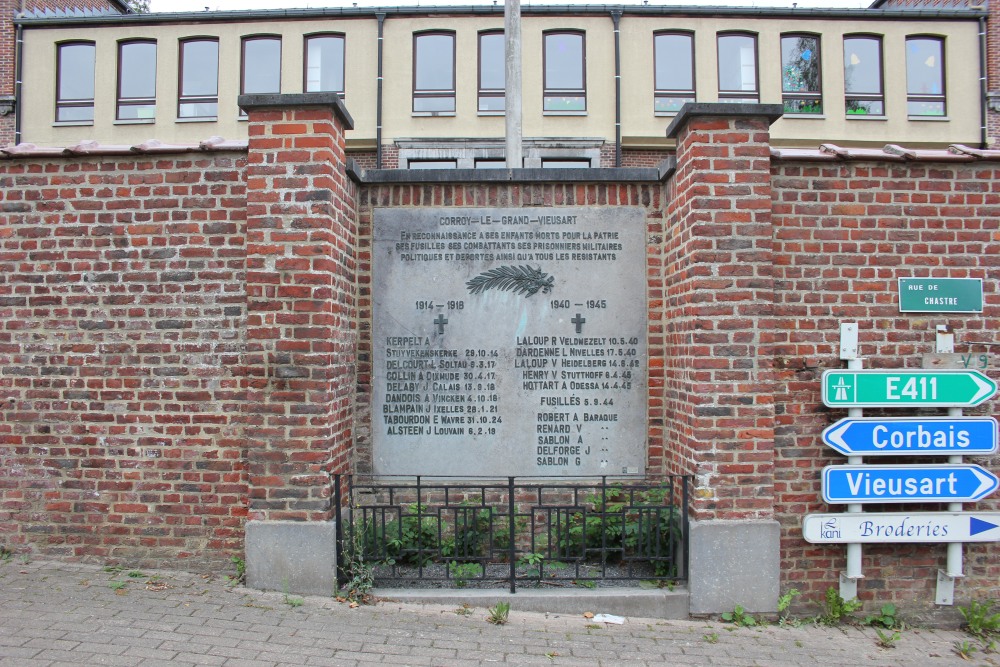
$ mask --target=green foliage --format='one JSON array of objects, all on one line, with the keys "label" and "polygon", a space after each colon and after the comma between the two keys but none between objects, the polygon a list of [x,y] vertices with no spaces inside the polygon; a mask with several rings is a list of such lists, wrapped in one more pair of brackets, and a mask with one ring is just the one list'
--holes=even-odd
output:
[{"label": "green foliage", "polygon": [[968,640],[964,640],[960,642],[955,642],[954,647],[954,652],[962,658],[967,660],[971,658],[974,653],[978,651],[978,646],[974,643]]},{"label": "green foliage", "polygon": [[245,582],[246,574],[246,564],[243,558],[233,555],[230,560],[236,567],[236,576],[227,575],[227,580],[230,585],[236,585]]},{"label": "green foliage", "polygon": [[901,623],[896,616],[897,611],[895,605],[891,603],[882,604],[879,614],[865,616],[863,623],[866,625],[876,626],[890,630],[903,627]]},{"label": "green foliage", "polygon": [[833,587],[829,587],[826,592],[825,597],[825,608],[824,613],[816,620],[826,625],[835,625],[839,624],[856,611],[862,607],[862,603],[857,599],[846,601],[840,596],[838,590]]},{"label": "green foliage", "polygon": [[[493,524],[495,509],[483,507],[477,509],[460,507],[455,509],[455,523],[454,534],[443,541],[441,545],[441,554],[445,557],[450,557],[459,560],[474,559],[482,555],[489,546],[490,535]],[[504,542],[509,543],[509,536],[504,532]]]},{"label": "green foliage", "polygon": [[597,586],[597,582],[593,580],[574,580],[573,583],[578,586],[589,589],[595,589]]},{"label": "green foliage", "polygon": [[510,603],[500,601],[495,606],[488,609],[487,621],[492,624],[497,625],[502,625],[507,623],[510,609]]},{"label": "green foliage", "polygon": [[125,589],[127,585],[127,582],[123,581],[114,580],[114,581],[109,582],[109,587],[115,591],[119,591]]},{"label": "green foliage", "polygon": [[350,528],[348,538],[344,543],[341,555],[343,561],[342,570],[347,580],[342,590],[344,597],[353,602],[362,603],[367,603],[372,600],[371,591],[374,586],[374,569],[371,563],[366,560],[365,553],[365,538],[371,534],[367,527],[362,521]]},{"label": "green foliage", "polygon": [[1000,613],[993,612],[994,606],[992,601],[982,602],[972,600],[968,607],[959,606],[959,611],[964,619],[963,629],[971,634],[981,638],[986,638],[990,635],[1000,633]]},{"label": "green foliage", "polygon": [[518,559],[517,564],[524,566],[538,566],[544,561],[544,555],[537,553],[528,553],[523,555]]},{"label": "green foliage", "polygon": [[637,492],[631,497],[623,487],[609,487],[603,496],[599,493],[588,496],[584,501],[588,511],[574,513],[569,518],[567,528],[560,533],[558,545],[560,557],[585,558],[588,550],[601,548],[624,555],[651,558],[656,576],[669,576],[676,573],[672,560],[652,560],[672,556],[667,551],[671,545],[680,542],[680,519],[671,511],[665,511],[657,508],[667,504],[667,490],[655,489]]},{"label": "green foliage", "polygon": [[292,608],[296,608],[302,606],[304,603],[304,599],[300,597],[295,597],[285,594],[284,599],[285,604]]},{"label": "green foliage", "polygon": [[132,570],[127,573],[128,578],[143,578],[147,576],[143,572],[136,570]]},{"label": "green foliage", "polygon": [[885,632],[880,628],[876,627],[875,631],[878,637],[877,644],[882,648],[894,648],[902,633],[898,630],[890,630],[889,632]]},{"label": "green foliage", "polygon": [[483,574],[483,569],[481,565],[477,563],[460,563],[456,561],[451,561],[448,565],[449,574],[453,579],[457,587],[462,588],[466,586],[468,580],[475,578]]},{"label": "green foliage", "polygon": [[[384,526],[384,561],[391,564],[398,563],[420,565],[426,565],[436,557],[439,548],[438,535],[438,523],[434,518],[422,515],[425,509],[423,505],[415,503],[406,507],[401,519],[386,522]],[[373,521],[365,530],[368,553],[376,553],[380,535]]]},{"label": "green foliage", "polygon": [[9,562],[13,558],[14,552],[6,547],[0,547],[0,562],[4,563]]},{"label": "green foliage", "polygon": [[735,625],[743,627],[752,627],[758,624],[756,619],[752,614],[747,614],[741,605],[736,605],[732,612],[724,612],[721,616],[723,621],[732,623]]},{"label": "green foliage", "polygon": [[777,609],[779,616],[779,625],[798,625],[791,620],[788,613],[788,609],[793,599],[801,594],[798,589],[792,588],[778,598]]},{"label": "green foliage", "polygon": [[703,639],[707,642],[711,644],[716,644],[719,639],[719,634],[714,632],[703,635]]}]

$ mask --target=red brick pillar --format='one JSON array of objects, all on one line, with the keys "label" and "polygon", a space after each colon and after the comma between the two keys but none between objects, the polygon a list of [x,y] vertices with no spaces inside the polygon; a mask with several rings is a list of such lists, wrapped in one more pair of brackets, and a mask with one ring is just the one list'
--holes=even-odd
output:
[{"label": "red brick pillar", "polygon": [[693,613],[723,612],[735,603],[761,611],[773,610],[777,601],[779,528],[774,519],[774,385],[769,336],[773,307],[771,200],[769,125],[783,113],[780,105],[698,104],[685,106],[667,131],[677,142],[677,167],[673,179],[667,224],[664,275],[666,349],[665,370],[665,445],[682,471],[696,475],[691,501],[691,600]]},{"label": "red brick pillar", "polygon": [[240,104],[249,114],[249,150],[247,172],[247,343],[245,370],[248,380],[247,431],[251,522],[247,527],[248,583],[259,588],[283,588],[298,592],[333,592],[333,533],[332,474],[346,472],[352,437],[357,335],[356,220],[356,187],[345,175],[344,134],[354,123],[336,94],[240,96]]}]

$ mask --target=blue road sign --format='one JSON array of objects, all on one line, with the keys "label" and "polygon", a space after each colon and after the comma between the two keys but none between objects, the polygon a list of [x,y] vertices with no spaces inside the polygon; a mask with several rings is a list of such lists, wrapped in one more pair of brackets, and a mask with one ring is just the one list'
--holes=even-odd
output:
[{"label": "blue road sign", "polygon": [[977,501],[993,493],[998,488],[999,479],[979,466],[968,464],[941,464],[937,465],[850,465],[828,466],[823,469],[822,490],[824,500],[829,504],[920,502],[956,502]]},{"label": "blue road sign", "polygon": [[982,455],[996,453],[998,445],[998,421],[991,417],[973,417],[935,418],[843,418],[823,431],[822,437],[825,444],[843,454],[872,456],[889,455]]}]

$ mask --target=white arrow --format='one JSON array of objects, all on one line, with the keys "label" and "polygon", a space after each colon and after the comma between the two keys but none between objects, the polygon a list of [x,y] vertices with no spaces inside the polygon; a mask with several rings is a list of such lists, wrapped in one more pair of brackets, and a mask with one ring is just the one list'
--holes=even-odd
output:
[{"label": "white arrow", "polygon": [[851,452],[851,447],[842,439],[842,434],[852,426],[852,422],[848,422],[840,428],[830,432],[827,437],[832,442],[839,446],[843,452]]},{"label": "white arrow", "polygon": [[981,473],[973,466],[970,470],[976,477],[980,481],[980,485],[970,497],[978,499],[984,497],[988,491],[992,491],[996,485],[996,479],[991,476],[988,476]]},{"label": "white arrow", "polygon": [[992,395],[994,391],[994,387],[989,383],[982,380],[976,375],[971,375],[978,388],[977,392],[970,401],[970,403],[975,403],[981,399],[984,399]]}]

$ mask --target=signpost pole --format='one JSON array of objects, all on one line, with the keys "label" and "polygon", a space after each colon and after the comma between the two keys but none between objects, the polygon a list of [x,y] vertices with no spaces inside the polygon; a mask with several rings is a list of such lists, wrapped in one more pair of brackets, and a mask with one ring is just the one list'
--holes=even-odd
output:
[{"label": "signpost pole", "polygon": [[[938,571],[938,578],[936,592],[936,604],[949,606],[954,604],[954,590],[955,580],[964,576],[963,571],[963,543],[947,543],[947,552],[946,571]],[[938,325],[937,330],[936,353],[954,353],[954,335],[948,325]],[[963,408],[948,408],[949,417],[960,417],[964,415]],[[959,464],[963,463],[963,455],[950,455],[948,463]],[[963,510],[963,503],[950,503],[947,510],[959,512]]]},{"label": "signpost pole", "polygon": [[[845,600],[852,600],[857,598],[858,579],[863,578],[862,567],[862,545],[858,543],[848,543],[846,557],[846,572],[840,576],[840,597]],[[858,352],[858,332],[857,323],[841,323],[841,359],[846,359],[848,363],[848,369],[860,371],[863,367],[863,361]],[[847,513],[859,513],[863,511],[863,506],[857,503],[847,505]],[[848,417],[859,418],[863,416],[863,408],[849,408]],[[863,456],[848,456],[848,464],[859,465],[863,464]]]}]

